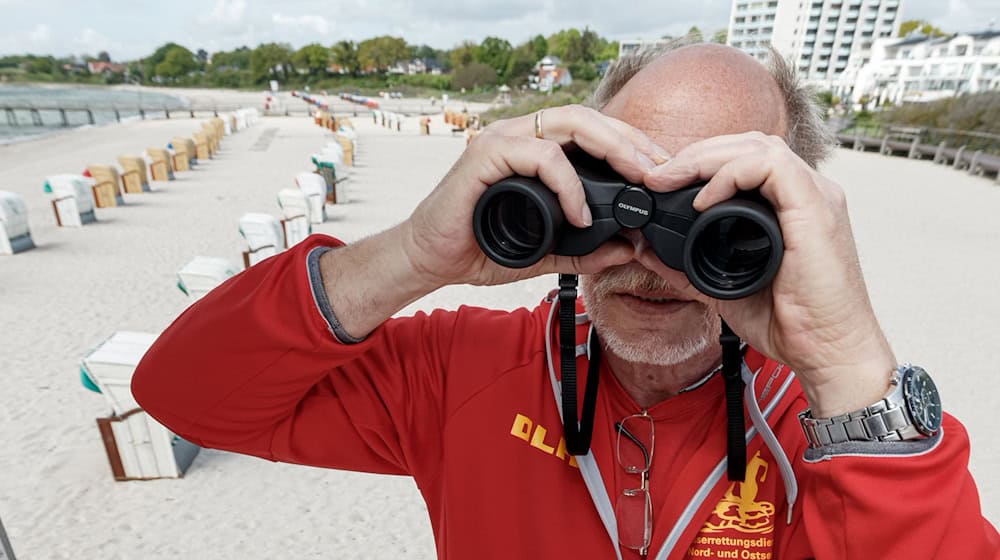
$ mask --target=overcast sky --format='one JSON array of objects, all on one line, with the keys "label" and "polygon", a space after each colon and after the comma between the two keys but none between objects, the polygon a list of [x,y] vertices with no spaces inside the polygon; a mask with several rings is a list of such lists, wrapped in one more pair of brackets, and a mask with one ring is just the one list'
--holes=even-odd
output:
[{"label": "overcast sky", "polygon": [[[210,52],[272,41],[291,43],[296,48],[315,41],[325,45],[344,39],[359,40],[383,34],[403,36],[409,44],[428,44],[437,48],[450,48],[466,39],[478,42],[489,34],[505,38],[516,44],[536,34],[547,35],[562,28],[587,26],[612,39],[647,38],[683,34],[693,25],[708,33],[727,27],[732,0],[492,0],[280,0],[168,0],[164,1],[112,0],[85,2],[78,0],[0,0],[0,54],[42,53],[59,55],[93,54],[106,49],[116,61],[143,57],[165,42],[174,41],[194,50],[202,47]],[[1000,30],[1000,0],[901,0],[903,19],[926,19],[946,31],[982,31],[992,19]]]}]

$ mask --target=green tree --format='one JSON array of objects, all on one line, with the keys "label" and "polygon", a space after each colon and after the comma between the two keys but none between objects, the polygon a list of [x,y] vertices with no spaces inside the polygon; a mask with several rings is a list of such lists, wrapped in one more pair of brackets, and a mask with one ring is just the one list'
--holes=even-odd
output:
[{"label": "green tree", "polygon": [[296,67],[308,70],[310,76],[316,76],[325,73],[330,61],[330,50],[319,44],[314,43],[305,46],[300,49],[293,55],[292,62]]},{"label": "green tree", "polygon": [[565,63],[574,62],[582,59],[584,54],[580,31],[574,28],[570,28],[553,34],[548,39],[548,54],[558,56]]},{"label": "green tree", "polygon": [[468,64],[460,67],[456,67],[452,80],[452,87],[456,89],[471,89],[475,88],[495,85],[497,82],[497,73],[491,66],[477,62],[472,62]]},{"label": "green tree", "polygon": [[582,52],[582,56],[581,60],[587,62],[593,62],[597,59],[601,46],[602,39],[597,33],[586,27],[580,37],[580,47]]},{"label": "green tree", "polygon": [[715,43],[722,44],[726,44],[728,40],[728,29],[722,29],[715,32],[712,37],[711,41]]},{"label": "green tree", "polygon": [[700,29],[696,26],[692,26],[687,33],[688,38],[694,41],[699,42],[705,41],[703,35]]},{"label": "green tree", "polygon": [[155,70],[157,65],[165,61],[168,52],[176,47],[185,48],[175,43],[171,42],[159,47],[149,56],[144,59],[144,75],[149,77],[157,75]]},{"label": "green tree", "polygon": [[388,36],[381,36],[363,41],[358,45],[358,56],[361,66],[366,69],[372,69],[378,72],[383,72],[396,63],[407,58],[409,50],[403,38]]},{"label": "green tree", "polygon": [[507,40],[491,36],[484,39],[476,52],[476,61],[487,65],[493,68],[498,74],[505,71],[513,51],[512,46]]},{"label": "green tree", "polygon": [[919,31],[922,35],[930,37],[939,37],[948,35],[948,34],[925,20],[908,20],[901,23],[899,28],[898,37],[903,38],[915,32]]},{"label": "green tree", "polygon": [[293,68],[291,60],[293,55],[291,47],[285,44],[270,43],[260,45],[252,51],[250,58],[250,70],[252,80],[256,83],[260,83],[272,78],[279,77],[287,80],[289,71]]},{"label": "green tree", "polygon": [[194,55],[191,51],[181,46],[175,46],[166,51],[163,61],[157,64],[154,69],[154,75],[163,78],[170,80],[175,80],[178,78],[183,77],[196,70],[198,65]]},{"label": "green tree", "polygon": [[618,41],[606,41],[599,53],[596,60],[601,61],[616,60],[619,54],[620,46]]},{"label": "green tree", "polygon": [[110,63],[111,59],[110,54],[106,51],[100,51],[98,54],[97,59],[98,61]]},{"label": "green tree", "polygon": [[548,54],[549,45],[547,39],[541,35],[536,35],[530,42],[536,62]]},{"label": "green tree", "polygon": [[478,56],[477,53],[479,47],[474,43],[470,41],[465,41],[450,51],[449,58],[451,65],[456,70],[461,67],[466,66],[476,61]]},{"label": "green tree", "polygon": [[252,51],[248,46],[242,46],[232,51],[222,51],[214,53],[211,57],[212,63],[211,65],[213,69],[226,69],[249,70]]},{"label": "green tree", "polygon": [[332,58],[335,64],[346,70],[352,75],[357,75],[360,70],[360,62],[358,56],[357,46],[353,41],[347,40],[342,40],[335,44],[331,49]]},{"label": "green tree", "polygon": [[510,85],[520,85],[527,82],[527,78],[532,72],[537,61],[537,52],[534,47],[533,40],[514,49],[508,59],[508,63],[501,75],[502,81]]}]

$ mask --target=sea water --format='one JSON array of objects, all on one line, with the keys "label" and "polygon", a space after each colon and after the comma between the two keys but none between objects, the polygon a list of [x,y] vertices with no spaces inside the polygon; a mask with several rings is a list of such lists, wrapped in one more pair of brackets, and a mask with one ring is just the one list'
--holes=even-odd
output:
[{"label": "sea water", "polygon": [[[58,108],[67,109],[66,116],[70,127],[87,126],[91,123],[86,112],[69,110],[89,107],[92,111],[95,126],[114,122],[118,119],[129,120],[139,118],[139,107],[146,107],[146,118],[162,118],[165,110],[183,109],[189,105],[189,101],[180,96],[144,91],[140,89],[128,90],[97,86],[40,86],[0,85],[0,144],[13,142],[34,136],[65,130]],[[5,110],[4,106],[16,106],[23,107],[28,105],[38,107],[43,126],[36,126],[29,111],[17,110],[11,115]]]}]

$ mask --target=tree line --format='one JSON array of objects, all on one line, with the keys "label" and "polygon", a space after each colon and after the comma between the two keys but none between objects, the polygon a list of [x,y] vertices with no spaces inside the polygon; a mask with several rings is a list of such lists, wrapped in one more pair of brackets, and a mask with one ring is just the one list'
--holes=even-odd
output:
[{"label": "tree line", "polygon": [[[286,43],[265,43],[252,48],[247,46],[211,53],[201,49],[193,50],[174,42],[166,43],[147,56],[127,62],[122,69],[106,70],[99,76],[91,75],[85,63],[97,60],[111,62],[108,53],[102,52],[98,57],[60,58],[49,56],[28,55],[0,57],[0,74],[16,78],[18,73],[46,81],[84,81],[114,83],[128,82],[150,84],[246,88],[266,85],[269,80],[278,80],[288,86],[315,85],[358,78],[391,78],[397,82],[439,89],[478,88],[504,84],[516,87],[527,82],[538,61],[547,55],[558,56],[576,79],[591,80],[597,77],[600,63],[618,58],[618,43],[607,39],[590,29],[569,28],[546,36],[539,34],[516,46],[504,38],[489,36],[479,42],[465,41],[451,49],[438,49],[425,45],[410,45],[401,37],[385,35],[360,41],[342,40],[330,45],[312,43],[297,49]],[[421,70],[415,75],[408,75],[411,62]]]}]

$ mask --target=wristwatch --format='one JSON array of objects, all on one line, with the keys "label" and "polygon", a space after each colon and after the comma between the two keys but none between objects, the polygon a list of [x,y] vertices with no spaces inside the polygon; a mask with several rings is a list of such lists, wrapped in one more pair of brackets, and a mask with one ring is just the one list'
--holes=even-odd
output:
[{"label": "wristwatch", "polygon": [[941,427],[942,417],[941,401],[937,388],[928,373],[922,368],[908,364],[904,364],[897,367],[890,382],[893,388],[887,396],[875,404],[853,412],[829,418],[814,418],[808,409],[798,415],[810,448],[817,448],[833,444],[850,442],[900,441],[924,438],[935,435]]}]

